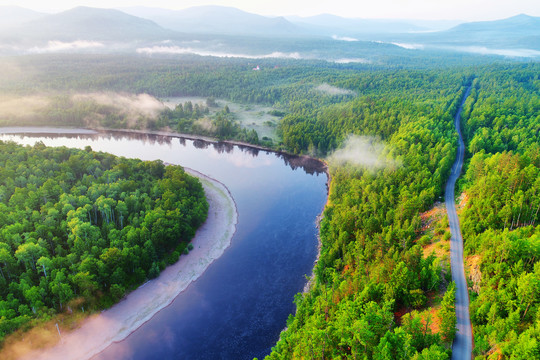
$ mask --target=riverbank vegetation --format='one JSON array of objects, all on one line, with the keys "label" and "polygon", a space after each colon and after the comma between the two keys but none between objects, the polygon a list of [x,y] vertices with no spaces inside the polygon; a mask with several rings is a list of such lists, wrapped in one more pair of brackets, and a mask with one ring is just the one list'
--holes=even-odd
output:
[{"label": "riverbank vegetation", "polygon": [[189,251],[189,241],[207,217],[208,205],[200,181],[186,174],[180,166],[165,166],[159,161],[150,162],[121,158],[87,149],[47,148],[42,143],[30,148],[0,141],[0,291],[0,341],[16,329],[27,328],[51,318],[58,312],[91,311],[108,307],[122,298],[126,292],[157,276],[168,263],[174,263],[184,251]]},{"label": "riverbank vegetation", "polygon": [[[350,133],[369,137],[372,150],[376,141],[385,145],[379,153],[360,148],[352,149],[345,163],[333,166],[333,157],[329,157],[332,180],[329,198],[320,230],[322,245],[320,258],[315,268],[315,282],[310,292],[296,297],[297,314],[289,319],[288,326],[269,359],[308,358],[367,358],[371,359],[448,358],[455,331],[454,287],[443,274],[439,259],[434,255],[424,256],[421,244],[430,243],[429,235],[424,234],[420,213],[430,208],[441,195],[457,150],[457,135],[454,130],[453,118],[470,77],[466,72],[440,75],[410,71],[393,75],[391,86],[382,78],[375,77],[381,84],[378,95],[360,96],[345,104],[330,105],[322,110],[286,116],[280,126],[285,144],[297,150],[306,151],[315,144],[316,153],[332,151]],[[360,93],[365,84],[362,79],[350,85],[352,90]],[[377,162],[365,161],[373,156]]]},{"label": "riverbank vegetation", "polygon": [[[433,318],[420,318],[415,310],[404,317],[402,307],[412,309],[422,303],[414,300],[430,297],[425,276],[432,268],[429,258],[410,263],[411,255],[423,240],[416,241],[419,231],[418,211],[434,200],[425,194],[439,196],[443,182],[433,183],[440,175],[446,179],[451,162],[446,162],[444,150],[447,145],[451,160],[455,155],[455,139],[450,126],[453,107],[436,107],[444,92],[439,92],[431,99],[419,102],[408,92],[396,94],[395,102],[387,95],[377,111],[377,101],[373,99],[358,107],[363,112],[354,114],[354,106],[338,105],[337,116],[328,111],[287,118],[280,124],[285,142],[293,136],[290,145],[305,151],[314,143],[324,152],[331,140],[343,138],[344,133],[356,131],[378,136],[387,142],[388,152],[400,160],[402,167],[392,171],[388,169],[369,172],[340,168],[331,170],[333,178],[328,208],[321,224],[322,253],[315,270],[317,280],[311,292],[296,298],[298,309],[269,359],[302,357],[331,358],[446,358],[453,331],[452,311],[447,305],[438,312],[438,333],[433,333]],[[540,106],[538,64],[512,67],[487,67],[463,73],[463,85],[475,77],[472,95],[467,103],[463,125],[469,157],[465,180],[460,184],[467,193],[468,202],[462,213],[463,234],[470,267],[478,271],[468,275],[477,282],[471,284],[471,313],[475,338],[475,354],[483,358],[490,356],[538,356],[539,327],[536,319],[539,300],[538,282],[539,184]],[[424,83],[417,86],[420,96],[430,96]],[[433,152],[436,135],[441,133],[439,149]],[[410,327],[410,316],[416,317],[417,331]],[[395,123],[391,123],[392,109],[398,109]],[[411,110],[420,102],[425,113]],[[434,159],[435,166],[424,168],[429,162]],[[385,180],[394,185],[380,186]],[[435,123],[445,129],[437,132]],[[398,281],[398,292],[391,288]],[[452,291],[447,291],[445,296],[452,297]],[[392,197],[392,188],[399,193]],[[385,110],[385,103],[393,103]]]}]

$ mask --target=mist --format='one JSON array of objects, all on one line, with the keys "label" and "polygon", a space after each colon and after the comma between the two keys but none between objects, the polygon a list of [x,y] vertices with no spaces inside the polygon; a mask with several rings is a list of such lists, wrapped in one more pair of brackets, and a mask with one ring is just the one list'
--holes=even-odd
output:
[{"label": "mist", "polygon": [[[122,116],[125,121],[128,128],[136,128],[148,126],[147,119],[156,119],[163,110],[167,108],[165,104],[152,96],[147,94],[131,94],[123,93],[106,92],[100,93],[77,94],[71,97],[74,102],[91,101],[101,106],[112,108],[114,113]],[[99,127],[104,114],[98,110],[97,112],[88,114],[85,118],[85,123],[92,124]]]},{"label": "mist", "polygon": [[150,95],[146,94],[131,94],[121,93],[106,92],[100,93],[77,94],[73,96],[73,100],[92,100],[101,105],[111,106],[117,109],[120,113],[132,118],[135,118],[142,115],[143,116],[152,118],[156,118],[166,107],[162,102]]},{"label": "mist", "polygon": [[503,49],[489,48],[482,46],[449,46],[447,47],[440,47],[448,50],[464,52],[485,55],[496,55],[510,57],[520,57],[525,58],[540,57],[540,51],[531,49]]},{"label": "mist", "polygon": [[258,59],[273,58],[296,59],[306,59],[297,52],[286,53],[282,52],[273,52],[268,54],[254,55],[232,53],[228,53],[206,50],[197,49],[189,47],[169,46],[155,46],[149,47],[139,48],[135,51],[140,54],[145,54],[149,55],[156,54],[191,54],[203,56],[209,56],[225,58],[237,58]]},{"label": "mist", "polygon": [[[163,110],[167,108],[163,102],[148,94],[135,94],[108,92],[99,93],[53,94],[24,96],[20,97],[8,95],[0,96],[0,126],[40,125],[66,125],[103,127],[102,120],[111,114],[119,115],[124,120],[129,128],[145,126],[148,119],[155,120]],[[55,113],[58,109],[62,109],[67,113],[72,114],[69,123],[64,122],[60,124],[50,112]],[[88,103],[97,105],[95,106],[87,106]],[[73,112],[75,108],[79,109]]]},{"label": "mist", "polygon": [[23,117],[27,117],[35,115],[38,112],[46,108],[50,102],[46,97],[36,95],[30,96],[15,97],[15,96],[0,96],[0,117],[4,118]]},{"label": "mist", "polygon": [[424,49],[424,45],[420,44],[412,43],[405,43],[395,42],[391,42],[391,44],[409,50],[420,50]]},{"label": "mist", "polygon": [[101,48],[105,47],[103,43],[95,41],[91,41],[81,40],[70,42],[65,42],[59,41],[53,40],[55,41],[48,41],[47,46],[43,47],[33,47],[28,50],[29,53],[36,53],[38,54],[43,53],[58,52],[73,51],[89,49]]},{"label": "mist", "polygon": [[315,88],[316,90],[325,94],[336,96],[341,95],[354,95],[355,93],[356,92],[346,89],[344,89],[330,85],[326,83],[323,83]]},{"label": "mist", "polygon": [[356,42],[359,41],[358,39],[350,37],[334,35],[333,34],[332,39],[340,41],[352,42]]},{"label": "mist", "polygon": [[364,167],[375,170],[387,167],[395,167],[399,165],[397,162],[391,159],[387,158],[387,146],[382,142],[374,137],[364,136],[350,135],[345,142],[342,148],[338,149],[328,156],[327,159],[331,166],[340,166],[349,165],[361,167]]},{"label": "mist", "polygon": [[332,61],[331,59],[330,61],[340,64],[358,63],[363,64],[369,64],[374,63],[370,60],[365,58],[341,58]]}]

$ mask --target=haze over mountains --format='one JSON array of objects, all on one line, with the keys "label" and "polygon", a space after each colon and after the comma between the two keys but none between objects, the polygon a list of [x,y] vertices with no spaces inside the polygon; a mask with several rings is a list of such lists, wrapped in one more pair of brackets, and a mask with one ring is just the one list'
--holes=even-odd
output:
[{"label": "haze over mountains", "polygon": [[304,30],[282,17],[267,17],[255,14],[245,12],[236,8],[219,6],[200,6],[181,10],[169,10],[156,8],[138,7],[125,8],[120,10],[132,15],[152,20],[162,27],[185,33],[240,35],[288,36],[304,34]]},{"label": "haze over mountains", "polygon": [[[0,7],[0,54],[60,51],[135,51],[148,54],[180,54],[191,53],[203,55],[261,57],[321,58],[326,59],[334,47],[340,57],[360,61],[373,55],[369,50],[415,51],[436,50],[459,52],[473,52],[517,58],[540,57],[540,18],[522,15],[495,21],[460,23],[452,21],[431,21],[354,19],[349,19],[327,14],[303,18],[299,17],[268,17],[245,12],[235,8],[216,6],[200,6],[178,11],[155,8],[135,7],[120,9],[102,9],[79,7],[56,14],[45,14],[17,7]],[[316,51],[310,50],[315,40],[322,50]]]},{"label": "haze over mountains", "polygon": [[2,33],[2,38],[24,39],[29,41],[44,40],[72,41],[76,40],[117,41],[139,39],[163,39],[175,34],[170,30],[166,30],[150,20],[132,16],[118,10],[83,7],[78,7],[56,14],[39,16],[27,21],[21,21]]}]

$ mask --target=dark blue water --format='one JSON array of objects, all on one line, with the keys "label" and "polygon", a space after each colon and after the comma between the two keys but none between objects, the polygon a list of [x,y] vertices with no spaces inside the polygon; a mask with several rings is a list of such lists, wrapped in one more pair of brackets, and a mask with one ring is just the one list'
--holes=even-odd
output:
[{"label": "dark blue water", "polygon": [[239,216],[236,233],[224,255],[211,264],[205,273],[182,293],[167,307],[123,341],[112,345],[94,359],[251,359],[267,355],[276,342],[289,314],[294,312],[293,296],[301,291],[306,281],[305,275],[311,273],[317,249],[315,219],[322,211],[326,198],[326,175],[318,162],[295,157],[287,157],[250,148],[165,137],[114,135],[95,136],[41,137],[0,136],[0,140],[11,139],[21,143],[34,143],[37,139],[49,146],[63,145],[82,148],[88,144],[95,150],[111,152],[118,155],[149,160],[158,159],[192,168],[219,180],[227,186],[236,202]]}]

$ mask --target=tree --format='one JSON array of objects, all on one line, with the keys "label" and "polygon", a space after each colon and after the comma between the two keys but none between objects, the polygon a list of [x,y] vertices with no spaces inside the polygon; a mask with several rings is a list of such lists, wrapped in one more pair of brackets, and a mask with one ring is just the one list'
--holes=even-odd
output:
[{"label": "tree", "polygon": [[413,349],[410,344],[410,335],[406,334],[401,328],[397,328],[394,332],[388,331],[381,340],[375,351],[373,358],[375,360],[402,360],[409,359],[413,353]]},{"label": "tree", "polygon": [[455,295],[456,287],[453,281],[448,287],[441,303],[441,307],[439,311],[440,327],[440,331],[441,335],[448,343],[452,343],[455,336],[457,330],[456,326]]},{"label": "tree", "polygon": [[63,271],[57,271],[54,278],[50,283],[50,288],[51,292],[55,297],[58,301],[60,309],[62,309],[64,304],[73,298],[74,293],[67,281],[67,278]]},{"label": "tree", "polygon": [[47,272],[48,270],[50,274],[50,270],[52,267],[52,262],[48,257],[44,256],[43,256],[38,259],[37,264],[38,267],[41,267],[40,271],[43,271],[43,273],[47,279]]},{"label": "tree", "polygon": [[36,270],[35,266],[37,261],[41,255],[45,253],[43,248],[37,244],[31,242],[27,242],[20,245],[16,251],[15,255],[19,262],[24,264],[27,269],[32,268],[30,269]]}]

